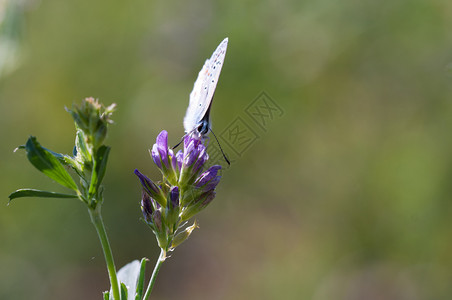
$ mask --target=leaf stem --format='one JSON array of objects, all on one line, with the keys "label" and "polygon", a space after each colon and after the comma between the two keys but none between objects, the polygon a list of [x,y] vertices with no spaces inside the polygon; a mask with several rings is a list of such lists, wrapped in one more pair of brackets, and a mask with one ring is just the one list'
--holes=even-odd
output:
[{"label": "leaf stem", "polygon": [[148,300],[152,291],[154,285],[159,271],[161,266],[165,260],[166,258],[166,251],[163,249],[161,249],[160,255],[157,261],[152,274],[150,281],[145,294],[143,298],[143,300]]},{"label": "leaf stem", "polygon": [[95,227],[101,243],[109,275],[111,287],[113,295],[113,300],[120,300],[120,295],[119,288],[114,261],[111,249],[103,221],[101,216],[100,209],[101,205],[97,205],[96,209],[88,209],[91,219],[91,220]]}]

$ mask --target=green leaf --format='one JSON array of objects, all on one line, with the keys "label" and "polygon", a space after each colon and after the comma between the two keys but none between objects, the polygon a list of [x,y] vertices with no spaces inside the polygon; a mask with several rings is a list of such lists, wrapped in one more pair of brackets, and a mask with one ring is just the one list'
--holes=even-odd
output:
[{"label": "green leaf", "polygon": [[[121,281],[121,289],[122,291],[122,286],[123,284],[127,287],[130,300],[131,299],[135,299],[135,295],[137,280],[140,274],[140,263],[138,260],[134,260],[123,267],[117,272],[117,276],[120,283]],[[126,299],[128,298],[123,298]]]},{"label": "green leaf", "polygon": [[58,159],[38,143],[35,137],[31,136],[27,141],[25,147],[29,161],[40,171],[46,175],[60,184],[73,190],[76,191],[78,190],[77,186],[72,178]]},{"label": "green leaf", "polygon": [[95,154],[94,164],[94,168],[92,173],[91,176],[91,181],[89,189],[89,194],[91,197],[97,193],[101,184],[103,177],[105,173],[110,147],[105,146],[101,146],[97,151]]},{"label": "green leaf", "polygon": [[49,149],[43,147],[43,149],[44,149],[50,153],[56,158],[60,161],[59,162],[66,166],[73,167],[77,167],[77,164],[76,164],[74,159],[68,155],[57,153]]},{"label": "green leaf", "polygon": [[123,283],[121,283],[121,300],[127,300],[128,298],[128,290],[125,284]]},{"label": "green leaf", "polygon": [[103,178],[105,174],[107,164],[109,153],[111,148],[107,146],[103,145],[97,150],[97,151],[95,159],[96,159],[96,169],[97,177],[96,188],[100,188],[99,187],[102,182]]},{"label": "green leaf", "polygon": [[79,176],[79,177],[83,177],[81,164],[75,160],[76,159],[68,155],[64,154],[57,153],[51,150],[44,147],[42,148],[44,149],[50,153],[59,160],[59,162],[65,166],[71,167]]},{"label": "green leaf", "polygon": [[78,196],[69,194],[59,193],[47,191],[38,190],[34,189],[20,189],[10,194],[9,197],[10,201],[16,198],[29,197],[54,198],[78,198]]},{"label": "green leaf", "polygon": [[136,292],[135,300],[141,300],[143,295],[144,290],[145,278],[145,268],[147,260],[146,258],[142,258],[141,263],[140,271],[139,276],[137,279]]},{"label": "green leaf", "polygon": [[108,291],[104,291],[106,292],[103,292],[103,299],[105,300],[109,300],[110,298],[110,293]]}]

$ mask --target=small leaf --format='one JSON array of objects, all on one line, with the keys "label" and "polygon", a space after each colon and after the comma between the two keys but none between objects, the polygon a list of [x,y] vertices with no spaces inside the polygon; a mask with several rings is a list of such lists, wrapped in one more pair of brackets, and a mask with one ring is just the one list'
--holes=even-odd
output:
[{"label": "small leaf", "polygon": [[137,280],[139,276],[140,272],[140,263],[138,260],[134,260],[123,267],[117,272],[117,276],[119,281],[127,287],[130,299],[134,299],[136,297],[134,297],[136,289]]},{"label": "small leaf", "polygon": [[78,190],[77,186],[72,178],[57,158],[44,148],[38,143],[35,137],[31,136],[27,141],[25,147],[29,161],[40,171],[46,175],[60,184],[73,190],[76,191]]},{"label": "small leaf", "polygon": [[20,189],[10,194],[9,197],[10,201],[16,198],[29,197],[54,198],[78,198],[78,196],[69,194],[59,193],[47,191],[38,190],[34,189]]},{"label": "small leaf", "polygon": [[109,300],[110,298],[110,293],[108,291],[104,291],[106,292],[103,292],[103,299],[105,300]]},{"label": "small leaf", "polygon": [[80,164],[84,164],[84,167],[88,167],[89,170],[91,170],[91,163],[92,159],[91,152],[88,147],[85,140],[85,136],[82,130],[78,129],[76,135],[76,139],[75,143],[76,149],[77,154],[76,159]]},{"label": "small leaf", "polygon": [[121,300],[128,300],[128,290],[125,284],[123,283],[121,283]]},{"label": "small leaf", "polygon": [[135,300],[141,300],[143,295],[144,288],[145,274],[145,268],[147,260],[148,259],[144,258],[141,260],[141,264],[139,276],[137,279],[137,284]]}]

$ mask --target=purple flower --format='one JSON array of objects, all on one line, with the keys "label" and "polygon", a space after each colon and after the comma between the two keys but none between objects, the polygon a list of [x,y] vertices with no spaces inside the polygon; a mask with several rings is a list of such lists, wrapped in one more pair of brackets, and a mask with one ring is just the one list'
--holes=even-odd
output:
[{"label": "purple flower", "polygon": [[185,135],[183,149],[176,153],[168,147],[168,133],[163,130],[157,137],[151,151],[151,155],[154,162],[163,174],[163,181],[155,183],[137,170],[134,172],[138,177],[143,187],[143,192],[141,205],[145,221],[150,226],[157,238],[160,248],[167,249],[170,242],[177,240],[184,231],[179,232],[186,222],[206,207],[216,196],[215,190],[221,178],[219,174],[222,166],[214,165],[204,171],[205,165],[209,158],[206,147],[201,140],[189,135]]},{"label": "purple flower", "polygon": [[137,175],[141,183],[143,188],[148,194],[151,198],[152,202],[156,201],[157,202],[155,206],[153,207],[157,207],[157,205],[165,206],[166,202],[166,198],[163,194],[162,190],[153,182],[148,177],[141,173],[136,169],[135,169],[134,173]]},{"label": "purple flower", "polygon": [[177,181],[177,174],[179,171],[179,166],[178,159],[172,150],[168,148],[168,135],[167,131],[163,130],[159,134],[156,139],[156,142],[153,146],[150,152],[152,158],[154,162],[159,168],[162,172],[166,179],[170,181],[171,184],[175,184]]},{"label": "purple flower", "polygon": [[156,226],[159,231],[163,230],[162,229],[162,215],[160,211],[161,210],[157,210],[152,214],[153,222]]},{"label": "purple flower", "polygon": [[156,165],[160,168],[162,168],[162,161],[166,168],[169,168],[168,155],[168,143],[167,141],[168,135],[167,131],[163,130],[159,134],[156,139],[156,143],[154,144],[152,148],[151,155]]},{"label": "purple flower", "polygon": [[174,153],[170,148],[168,152],[170,157],[171,163],[173,170],[177,172],[179,170],[178,161],[176,155],[174,155]]},{"label": "purple flower", "polygon": [[221,177],[222,176],[217,176],[214,178],[206,184],[203,188],[204,191],[207,191],[214,190],[220,181]]},{"label": "purple flower", "polygon": [[146,176],[141,173],[136,169],[135,169],[134,173],[138,176],[141,183],[143,187],[148,194],[153,197],[157,197],[159,196],[161,192],[159,188]]},{"label": "purple flower", "polygon": [[201,158],[202,162],[201,161],[199,166],[198,164],[198,170],[200,165],[201,167],[207,159],[208,157],[206,152],[206,148],[201,142],[201,141],[188,135],[184,138],[184,140],[183,166],[186,167],[184,168],[190,167]]},{"label": "purple flower", "polygon": [[195,164],[193,170],[194,173],[199,171],[202,170],[203,167],[206,161],[207,161],[209,157],[207,153],[206,149],[201,143],[202,149],[200,146],[199,156],[198,154],[198,159]]},{"label": "purple flower", "polygon": [[202,188],[205,191],[207,191],[215,189],[221,178],[221,176],[217,175],[219,170],[221,169],[221,166],[217,165],[213,165],[215,166],[211,166],[208,170],[201,174],[195,182],[195,186],[198,188]]},{"label": "purple flower", "polygon": [[215,197],[216,196],[216,192],[214,191],[209,191],[202,195],[201,195],[200,199],[202,208],[206,207]]},{"label": "purple flower", "polygon": [[209,157],[207,153],[206,148],[202,143],[202,141],[195,138],[187,134],[184,139],[184,147],[183,152],[178,152],[176,157],[180,166],[180,174],[178,183],[182,186],[191,185],[203,169],[205,164]]},{"label": "purple flower", "polygon": [[177,186],[173,186],[170,191],[170,204],[173,209],[179,206],[179,188]]},{"label": "purple flower", "polygon": [[179,170],[182,168],[183,155],[183,151],[181,150],[179,150],[176,155],[176,158]]},{"label": "purple flower", "polygon": [[144,218],[147,223],[152,223],[153,206],[152,207],[151,199],[148,193],[147,193],[143,188],[142,193],[141,207]]}]

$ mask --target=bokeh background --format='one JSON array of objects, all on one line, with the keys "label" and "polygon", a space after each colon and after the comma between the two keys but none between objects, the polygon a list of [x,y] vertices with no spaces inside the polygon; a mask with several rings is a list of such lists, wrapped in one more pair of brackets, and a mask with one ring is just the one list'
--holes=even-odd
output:
[{"label": "bokeh background", "polygon": [[[226,151],[235,161],[225,172],[215,200],[198,218],[201,227],[164,263],[153,294],[154,299],[371,299],[452,299],[452,32],[452,2],[444,0],[357,1],[353,0],[179,1],[0,0],[0,189],[3,203],[0,207],[0,299],[101,299],[101,292],[110,287],[99,242],[83,204],[71,199],[20,199],[7,206],[9,192],[25,187],[65,191],[29,165],[24,152],[12,152],[34,134],[44,146],[60,153],[71,153],[74,140],[74,124],[63,108],[88,96],[119,105],[107,141],[112,150],[105,180],[104,217],[118,268],[134,259],[150,257],[150,268],[159,254],[152,232],[140,221],[140,186],[132,171],[137,168],[156,180],[160,176],[147,153],[160,129],[168,129],[172,145],[183,135],[182,121],[192,86],[201,65],[224,37],[229,36],[228,51],[212,109],[215,132],[226,132],[239,117],[258,137],[237,156],[222,139]],[[264,91],[281,110],[260,127],[245,111]]]}]

